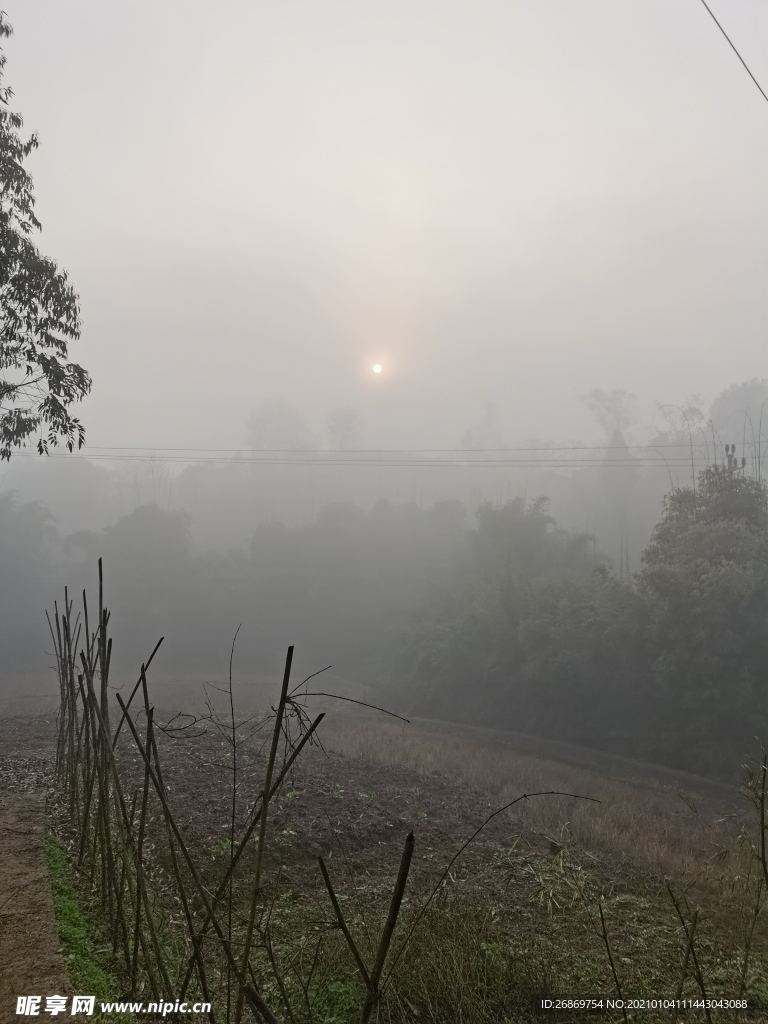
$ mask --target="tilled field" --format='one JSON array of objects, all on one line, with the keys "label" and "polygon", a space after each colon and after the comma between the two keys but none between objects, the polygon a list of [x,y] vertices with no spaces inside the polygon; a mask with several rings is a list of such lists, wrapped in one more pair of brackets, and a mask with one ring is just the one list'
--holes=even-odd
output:
[{"label": "tilled field", "polygon": [[[632,801],[653,827],[673,838],[688,822],[701,838],[702,864],[712,862],[711,870],[672,879],[687,907],[699,906],[698,954],[715,989],[735,993],[739,980],[746,891],[740,888],[740,821],[722,806],[727,794],[702,788],[677,800],[673,783],[660,805],[657,791],[644,798],[635,783],[575,772],[571,766],[537,759],[535,782],[590,796],[599,791],[600,806],[562,795],[533,798],[495,816],[457,860],[451,858],[500,803],[499,785],[474,785],[443,769],[397,765],[369,719],[347,719],[328,730],[329,748],[307,747],[270,809],[261,929],[266,924],[282,983],[300,1003],[314,993],[311,1011],[319,1021],[346,1020],[343,1007],[356,1005],[361,993],[349,952],[338,929],[317,861],[322,855],[363,956],[372,959],[407,833],[415,833],[415,853],[393,951],[415,925],[411,940],[399,960],[386,1003],[390,1020],[478,1021],[531,1019],[533,997],[550,993],[616,993],[597,908],[601,895],[612,956],[625,992],[667,994],[676,990],[685,940],[661,876],[630,849],[591,847],[580,814],[610,815],[609,802],[619,819]],[[160,736],[159,749],[169,806],[211,892],[228,864],[232,823],[233,757],[228,738],[208,721],[191,740]],[[51,716],[0,720],[4,778],[39,788],[46,783],[56,727]],[[147,849],[148,865],[159,912],[176,930],[179,973],[191,952],[181,939],[184,921],[173,889],[166,831],[157,805],[150,813]],[[261,786],[268,730],[253,732],[253,723],[239,730],[235,837],[242,832]],[[141,790],[144,767],[126,729],[118,747],[126,797]],[[250,895],[251,853],[244,856],[232,897],[234,929],[242,928]],[[760,985],[766,937],[761,923],[755,931],[748,979]],[[422,734],[421,748],[455,741],[436,728]],[[222,985],[226,973],[211,944],[207,947]],[[443,882],[426,915],[419,912],[442,878]],[[696,982],[689,976],[684,990],[696,993]],[[338,752],[343,747],[359,749],[356,757]],[[159,723],[172,717],[158,712]]]}]

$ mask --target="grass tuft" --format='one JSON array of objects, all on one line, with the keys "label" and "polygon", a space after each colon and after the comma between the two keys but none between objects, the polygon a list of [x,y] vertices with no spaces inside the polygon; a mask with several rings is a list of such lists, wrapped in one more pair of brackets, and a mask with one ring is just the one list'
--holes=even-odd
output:
[{"label": "grass tuft", "polygon": [[[94,941],[94,928],[83,909],[72,870],[65,850],[55,835],[49,831],[46,836],[45,851],[52,886],[55,921],[64,959],[76,994],[96,996],[97,1002],[118,999],[121,987],[120,982],[112,968],[110,954],[97,947]],[[114,1020],[133,1020],[125,1015],[111,1015]]]}]

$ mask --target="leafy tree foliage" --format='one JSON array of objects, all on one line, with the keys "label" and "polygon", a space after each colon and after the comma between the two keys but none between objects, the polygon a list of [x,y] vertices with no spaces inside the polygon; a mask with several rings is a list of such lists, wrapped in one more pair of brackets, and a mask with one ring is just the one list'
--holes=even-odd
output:
[{"label": "leafy tree foliage", "polygon": [[747,740],[754,730],[753,714],[764,705],[768,684],[768,506],[765,485],[744,474],[711,467],[700,473],[697,487],[677,489],[667,498],[662,516],[644,556],[639,586],[649,603],[653,619],[654,671],[659,683],[674,696],[689,741],[703,744],[705,736],[734,744]]},{"label": "leafy tree foliage", "polygon": [[475,721],[525,728],[531,725],[529,695],[536,685],[531,676],[533,662],[540,656],[534,624],[540,622],[533,609],[562,605],[570,591],[579,592],[602,561],[593,551],[590,536],[570,534],[559,528],[548,511],[545,497],[528,503],[519,498],[497,507],[485,502],[478,511],[478,529],[468,532],[456,556],[449,586],[435,593],[430,608],[425,608],[409,628],[402,660],[403,680],[411,679],[406,688],[416,687],[419,711],[459,714]]},{"label": "leafy tree foliage", "polygon": [[467,557],[453,586],[436,596],[409,630],[403,662],[419,712],[453,716],[574,741],[725,776],[737,769],[755,734],[768,728],[768,500],[764,484],[744,474],[711,467],[700,474],[696,486],[671,491],[635,581],[622,580],[590,550],[589,539],[558,531],[543,502],[481,508],[478,529],[467,536]]},{"label": "leafy tree foliage", "polygon": [[[23,163],[39,142],[34,134],[26,142],[21,139],[22,118],[7,107],[13,92],[2,83],[6,57],[0,52],[0,460],[10,460],[12,449],[21,447],[29,437],[43,427],[48,432],[38,440],[38,452],[45,453],[62,438],[71,452],[76,441],[80,448],[84,442],[84,430],[78,419],[69,414],[69,406],[89,392],[92,380],[81,366],[67,361],[69,342],[80,337],[79,301],[64,272],[39,252],[29,236],[41,226],[35,215],[32,180]],[[8,37],[13,30],[0,12],[0,37]]]}]

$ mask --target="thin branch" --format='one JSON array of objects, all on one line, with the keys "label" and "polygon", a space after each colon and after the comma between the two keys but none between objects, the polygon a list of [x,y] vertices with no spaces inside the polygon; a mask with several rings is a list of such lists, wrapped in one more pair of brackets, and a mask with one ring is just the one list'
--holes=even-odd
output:
[{"label": "thin branch", "polygon": [[451,869],[457,860],[480,833],[495,817],[522,801],[541,796],[563,796],[600,803],[598,799],[568,792],[554,791],[540,791],[529,794],[523,794],[491,813],[457,851],[451,859],[427,900],[413,922],[392,963],[382,986],[382,991],[388,984],[395,967],[406,947],[415,929],[445,880],[449,876]]},{"label": "thin branch", "polygon": [[390,716],[410,724],[410,720],[399,715],[384,708],[380,707],[355,699],[335,694],[323,692],[309,692],[300,695],[303,697],[326,697],[338,700],[349,702],[380,711]]},{"label": "thin branch", "polygon": [[602,936],[607,953],[612,974],[619,999],[622,1000],[622,1013],[624,1021],[628,1021],[626,1009],[623,1003],[623,996],[620,981],[616,969],[609,941],[603,910],[601,898],[598,902],[598,907],[601,924]]},{"label": "thin branch", "polygon": [[322,669],[310,674],[289,693],[288,697],[291,698],[311,679],[331,669],[333,665],[328,665]]},{"label": "thin branch", "polygon": [[348,944],[367,989],[371,989],[371,979],[361,955],[345,921],[344,916],[336,895],[328,871],[321,855],[318,860],[325,884],[340,928]]}]

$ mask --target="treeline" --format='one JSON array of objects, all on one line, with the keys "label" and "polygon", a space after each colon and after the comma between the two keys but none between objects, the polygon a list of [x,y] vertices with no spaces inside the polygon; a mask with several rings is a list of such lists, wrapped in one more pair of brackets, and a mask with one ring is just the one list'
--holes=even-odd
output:
[{"label": "treeline", "polygon": [[392,656],[406,623],[432,592],[441,590],[452,575],[467,529],[467,512],[459,502],[443,502],[427,510],[380,501],[367,513],[350,504],[329,505],[307,526],[289,527],[274,521],[256,526],[249,546],[229,553],[196,553],[190,537],[191,519],[185,512],[165,511],[154,504],[143,505],[103,530],[60,535],[41,503],[20,504],[11,493],[0,494],[0,646],[0,688],[34,669],[38,678],[52,660],[43,653],[51,648],[43,611],[66,583],[74,596],[93,583],[98,557],[103,557],[115,627],[114,663],[132,673],[162,634],[166,641],[152,671],[170,679],[222,678],[226,673],[232,638],[239,624],[236,664],[240,679],[279,671],[286,646],[295,642],[301,668],[316,669],[331,662],[339,675],[366,686],[378,685],[391,668]]},{"label": "treeline", "polygon": [[132,672],[162,634],[167,638],[156,666],[160,677],[198,681],[225,675],[233,633],[241,623],[236,662],[239,679],[278,672],[282,650],[294,642],[308,671],[332,663],[338,675],[364,687],[399,710],[536,733],[722,776],[732,776],[758,736],[768,735],[768,509],[765,486],[746,474],[708,467],[694,486],[671,491],[637,574],[621,579],[589,537],[560,530],[543,499],[481,505],[474,521],[459,502],[442,502],[427,510],[380,501],[368,513],[348,504],[329,505],[309,525],[291,528],[273,521],[255,528],[249,548],[227,554],[193,552],[189,516],[146,504],[106,529],[61,536],[41,504],[20,505],[10,493],[0,494],[0,613],[1,683],[11,685],[29,677],[31,660],[44,672],[50,647],[42,610],[65,581],[75,594],[91,582],[98,556],[104,559],[115,626],[114,666]]},{"label": "treeline", "polygon": [[748,476],[710,466],[699,475],[696,486],[671,491],[637,574],[630,580],[620,580],[610,568],[584,556],[584,538],[562,538],[537,505],[481,510],[479,526],[468,547],[472,564],[409,629],[402,657],[414,691],[413,708],[425,714],[435,711],[498,727],[528,731],[729,778],[738,772],[745,757],[768,732],[768,504],[765,486]]}]

